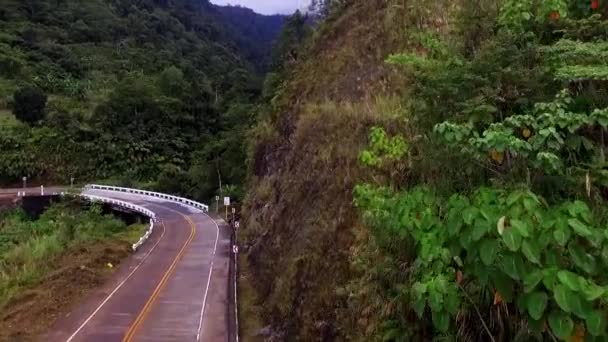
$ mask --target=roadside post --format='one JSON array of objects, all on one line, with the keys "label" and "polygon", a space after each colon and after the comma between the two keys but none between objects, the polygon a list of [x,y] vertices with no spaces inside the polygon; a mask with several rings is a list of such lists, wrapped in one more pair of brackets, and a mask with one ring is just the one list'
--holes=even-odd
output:
[{"label": "roadside post", "polygon": [[72,176],[70,179],[70,188],[73,188],[73,186],[75,178]]},{"label": "roadside post", "polygon": [[27,178],[28,177],[24,176],[22,177],[23,187],[25,190],[27,186]]},{"label": "roadside post", "polygon": [[42,185],[40,186],[41,192],[41,196],[44,196],[44,186]]},{"label": "roadside post", "polygon": [[220,196],[218,195],[216,195],[216,214],[219,214],[219,204]]},{"label": "roadside post", "polygon": [[233,207],[232,210],[232,221],[234,225],[235,222],[235,216],[236,208]]}]

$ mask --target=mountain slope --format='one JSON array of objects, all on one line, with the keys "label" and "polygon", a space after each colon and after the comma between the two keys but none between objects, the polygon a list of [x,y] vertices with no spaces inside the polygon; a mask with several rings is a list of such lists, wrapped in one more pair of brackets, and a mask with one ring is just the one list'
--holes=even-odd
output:
[{"label": "mountain slope", "polygon": [[261,15],[248,8],[237,6],[218,6],[217,8],[232,29],[234,38],[240,48],[246,59],[252,62],[259,71],[266,71],[270,63],[272,46],[283,26],[286,17],[282,15]]},{"label": "mountain slope", "polygon": [[[57,1],[51,0],[23,1],[5,0],[0,12],[0,116],[4,130],[0,142],[0,150],[4,157],[0,162],[0,181],[10,183],[24,176],[63,183],[72,176],[82,180],[118,177],[128,182],[141,181],[156,186],[164,178],[164,190],[200,197],[214,193],[221,175],[225,183],[240,185],[244,177],[232,163],[245,159],[241,133],[250,121],[249,108],[260,91],[260,77],[254,70],[255,60],[248,60],[235,37],[234,29],[225,16],[206,0],[93,0],[84,2],[72,0]],[[18,89],[32,86],[38,88],[47,96],[46,119],[32,125],[18,124],[10,113],[13,107],[13,96]],[[264,55],[268,43],[263,41],[255,53]]]}]

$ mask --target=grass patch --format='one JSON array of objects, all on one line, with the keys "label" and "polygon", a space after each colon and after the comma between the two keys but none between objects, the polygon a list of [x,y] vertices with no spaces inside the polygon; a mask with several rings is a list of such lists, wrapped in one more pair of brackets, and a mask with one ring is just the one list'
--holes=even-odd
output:
[{"label": "grass patch", "polygon": [[131,245],[136,243],[144,235],[148,228],[149,224],[137,223],[138,224],[133,224],[127,227],[125,231],[117,234],[116,238],[121,241],[123,241]]},{"label": "grass patch", "polygon": [[57,204],[53,206],[38,219],[34,221],[30,220],[20,211],[5,213],[0,217],[0,311],[4,310],[8,303],[26,289],[36,285],[48,274],[60,266],[55,261],[68,249],[97,241],[114,239],[127,241],[144,228],[135,225],[127,229],[125,223],[111,216],[102,215],[100,207],[93,206],[86,210],[81,210],[79,204],[75,203]]},{"label": "grass patch", "polygon": [[0,128],[11,128],[16,126],[19,125],[19,122],[15,117],[10,110],[6,109],[0,109]]}]

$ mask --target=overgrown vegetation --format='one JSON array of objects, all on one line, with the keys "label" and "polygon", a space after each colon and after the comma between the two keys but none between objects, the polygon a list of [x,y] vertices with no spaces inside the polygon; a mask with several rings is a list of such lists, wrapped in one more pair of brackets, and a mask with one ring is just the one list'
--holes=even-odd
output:
[{"label": "overgrown vegetation", "polygon": [[[382,314],[382,323],[365,335],[370,339],[403,340],[426,338],[457,340],[606,340],[605,304],[608,285],[603,268],[606,263],[605,158],[604,132],[608,126],[604,48],[606,37],[605,4],[583,1],[532,2],[479,0],[473,8],[462,5],[456,17],[460,24],[453,32],[438,36],[431,27],[409,34],[418,47],[414,53],[392,55],[387,61],[402,68],[414,84],[404,116],[408,121],[408,134],[387,135],[380,127],[370,133],[370,148],[361,154],[361,160],[373,173],[383,172],[393,162],[401,160],[409,166],[400,173],[407,182],[393,176],[355,187],[355,203],[363,212],[375,247],[356,256],[360,272],[374,275],[387,287],[376,293],[393,307]],[[479,27],[492,28],[480,37]],[[372,263],[379,258],[385,261],[373,267]]]}]

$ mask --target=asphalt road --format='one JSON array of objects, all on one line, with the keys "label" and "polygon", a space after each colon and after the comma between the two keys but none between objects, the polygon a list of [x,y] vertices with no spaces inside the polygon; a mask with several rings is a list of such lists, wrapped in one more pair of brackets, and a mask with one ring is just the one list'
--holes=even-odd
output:
[{"label": "asphalt road", "polygon": [[123,262],[110,280],[64,317],[60,318],[43,341],[85,341],[89,342],[134,341],[228,341],[228,295],[227,287],[229,274],[230,236],[228,228],[220,226],[210,217],[195,209],[152,197],[107,191],[89,190],[88,194],[114,198],[143,206],[155,212],[159,220],[151,237],[131,258]]}]

